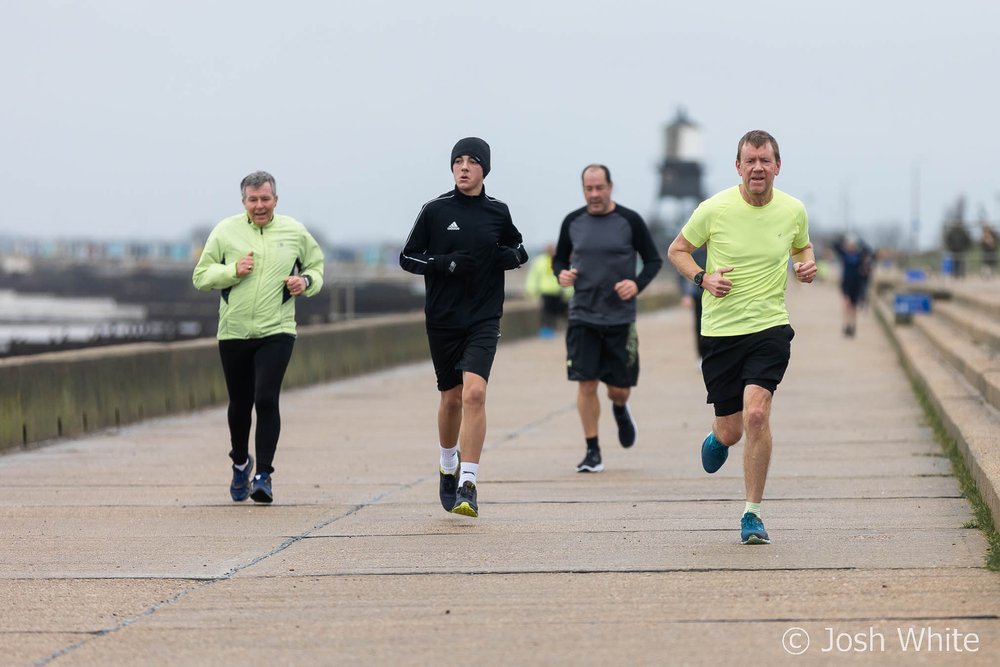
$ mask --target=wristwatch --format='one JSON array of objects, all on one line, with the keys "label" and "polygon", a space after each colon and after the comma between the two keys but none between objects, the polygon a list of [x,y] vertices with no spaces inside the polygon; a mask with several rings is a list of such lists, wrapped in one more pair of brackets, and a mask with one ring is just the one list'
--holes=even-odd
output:
[{"label": "wristwatch", "polygon": [[303,280],[305,284],[305,289],[308,290],[311,286],[312,282],[311,278],[307,275],[302,275]]},{"label": "wristwatch", "polygon": [[693,278],[693,281],[696,286],[701,287],[705,273],[705,271],[703,270],[697,273]]}]

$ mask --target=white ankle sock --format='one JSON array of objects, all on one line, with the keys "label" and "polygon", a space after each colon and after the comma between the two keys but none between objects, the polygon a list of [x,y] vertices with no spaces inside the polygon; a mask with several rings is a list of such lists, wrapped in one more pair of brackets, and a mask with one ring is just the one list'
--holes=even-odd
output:
[{"label": "white ankle sock", "polygon": [[249,457],[246,462],[244,464],[240,465],[235,465],[234,463],[234,467],[240,471],[245,471],[249,464]]},{"label": "white ankle sock", "polygon": [[477,476],[479,465],[478,463],[470,463],[462,461],[461,466],[461,475],[459,481],[459,486],[463,485],[466,481],[470,481],[475,485],[477,481]]},{"label": "white ankle sock", "polygon": [[753,503],[747,500],[744,513],[751,513],[755,514],[759,518],[761,518],[761,503]]},{"label": "white ankle sock", "polygon": [[452,473],[457,469],[459,462],[458,456],[459,448],[457,444],[453,447],[449,448],[442,446],[440,448],[440,468],[446,473]]}]

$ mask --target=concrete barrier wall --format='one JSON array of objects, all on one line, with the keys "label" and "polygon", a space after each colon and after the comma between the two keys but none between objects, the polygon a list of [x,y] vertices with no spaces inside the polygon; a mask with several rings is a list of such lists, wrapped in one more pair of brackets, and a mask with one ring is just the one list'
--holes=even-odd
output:
[{"label": "concrete barrier wall", "polygon": [[[119,426],[148,418],[183,412],[225,402],[227,394],[215,338],[163,344],[143,343],[37,355],[0,360],[0,451],[28,447],[38,442]],[[288,388],[318,383],[429,358],[422,313],[376,317],[333,324],[302,326],[283,387]],[[501,330],[504,341],[536,335],[539,325],[538,306],[532,302],[511,299],[506,305]],[[652,310],[676,303],[678,294],[670,290],[651,290],[640,297],[640,310]]]}]

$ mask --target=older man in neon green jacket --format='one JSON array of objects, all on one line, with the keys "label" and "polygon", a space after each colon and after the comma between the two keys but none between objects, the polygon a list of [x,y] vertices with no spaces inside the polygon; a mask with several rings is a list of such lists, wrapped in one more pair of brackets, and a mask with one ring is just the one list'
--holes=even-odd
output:
[{"label": "older man in neon green jacket", "polygon": [[[324,265],[323,251],[305,227],[293,218],[273,213],[278,200],[274,177],[259,170],[242,179],[241,191],[245,212],[222,220],[211,233],[193,273],[193,284],[200,290],[220,289],[218,341],[229,396],[228,419],[231,440],[232,478],[230,490],[233,501],[272,502],[273,461],[280,431],[279,393],[296,337],[295,298],[314,295],[322,288]],[[257,474],[253,476],[254,460],[248,452],[252,409],[257,413],[255,440]]]}]

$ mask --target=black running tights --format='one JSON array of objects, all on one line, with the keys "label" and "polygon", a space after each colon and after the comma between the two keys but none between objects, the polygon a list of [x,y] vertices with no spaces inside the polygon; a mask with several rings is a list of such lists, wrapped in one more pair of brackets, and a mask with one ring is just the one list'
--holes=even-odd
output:
[{"label": "black running tights", "polygon": [[231,440],[230,457],[236,465],[244,463],[248,458],[251,411],[256,408],[255,452],[257,472],[274,473],[272,465],[280,432],[279,394],[284,375],[291,357],[295,338],[287,334],[279,334],[257,339],[239,340],[222,340],[218,343],[229,396],[228,418]]}]

